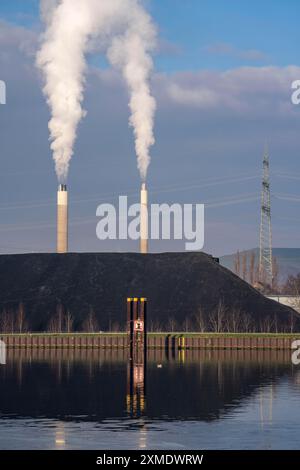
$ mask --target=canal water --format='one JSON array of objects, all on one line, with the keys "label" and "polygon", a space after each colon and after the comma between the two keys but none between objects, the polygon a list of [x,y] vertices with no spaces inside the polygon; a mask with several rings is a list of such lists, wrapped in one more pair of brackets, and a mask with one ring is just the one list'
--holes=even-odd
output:
[{"label": "canal water", "polygon": [[136,387],[130,387],[126,351],[84,350],[8,350],[7,365],[0,365],[0,449],[179,449],[300,449],[300,366],[292,365],[290,351],[192,351],[174,355],[159,351],[149,351],[145,377],[140,370],[134,371]]}]

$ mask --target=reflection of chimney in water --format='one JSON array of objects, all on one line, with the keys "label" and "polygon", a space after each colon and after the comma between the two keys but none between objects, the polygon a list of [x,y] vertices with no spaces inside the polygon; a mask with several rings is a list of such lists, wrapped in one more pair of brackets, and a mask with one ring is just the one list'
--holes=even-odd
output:
[{"label": "reflection of chimney in water", "polygon": [[67,186],[63,184],[60,184],[58,189],[57,196],[57,253],[66,253],[68,250],[68,195]]},{"label": "reflection of chimney in water", "polygon": [[145,254],[149,253],[148,252],[148,195],[145,182],[144,184],[143,182],[141,189],[140,204],[141,205],[140,210],[140,253]]}]

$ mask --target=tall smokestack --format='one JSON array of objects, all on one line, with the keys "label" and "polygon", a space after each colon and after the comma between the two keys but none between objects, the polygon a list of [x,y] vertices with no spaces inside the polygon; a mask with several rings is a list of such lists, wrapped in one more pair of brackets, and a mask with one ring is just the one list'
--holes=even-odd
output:
[{"label": "tall smokestack", "polygon": [[148,253],[148,195],[145,182],[144,184],[143,182],[141,189],[141,195],[140,202],[141,206],[140,217],[140,251],[143,255]]},{"label": "tall smokestack", "polygon": [[63,184],[60,184],[58,189],[57,196],[57,253],[66,253],[68,250],[68,197],[67,186]]}]

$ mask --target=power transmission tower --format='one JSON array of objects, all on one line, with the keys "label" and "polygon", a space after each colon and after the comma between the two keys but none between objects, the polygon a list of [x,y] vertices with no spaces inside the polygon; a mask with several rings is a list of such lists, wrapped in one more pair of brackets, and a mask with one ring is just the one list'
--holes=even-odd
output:
[{"label": "power transmission tower", "polygon": [[260,240],[259,274],[259,280],[262,285],[272,287],[273,275],[272,243],[271,213],[270,188],[269,161],[269,155],[267,145],[265,148],[263,160],[263,178],[262,183],[261,206]]}]

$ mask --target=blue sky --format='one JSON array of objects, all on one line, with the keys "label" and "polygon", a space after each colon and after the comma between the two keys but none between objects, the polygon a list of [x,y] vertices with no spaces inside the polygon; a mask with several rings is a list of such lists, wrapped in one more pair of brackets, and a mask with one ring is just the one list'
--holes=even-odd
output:
[{"label": "blue sky", "polygon": [[[155,70],[153,88],[158,107],[155,123],[156,144],[153,149],[149,175],[149,188],[152,202],[207,202],[205,250],[218,255],[258,246],[261,160],[265,140],[269,141],[271,164],[274,246],[298,247],[300,243],[300,224],[294,214],[299,211],[300,149],[300,109],[290,104],[291,80],[300,79],[298,43],[300,38],[299,28],[300,2],[296,0],[241,1],[237,0],[146,0],[146,5],[159,28],[159,49],[155,56]],[[56,181],[49,147],[47,124],[50,115],[41,90],[41,81],[33,62],[38,34],[42,27],[39,18],[39,2],[35,0],[0,0],[0,79],[7,81],[8,103],[0,108],[1,169],[0,174],[1,195],[0,252],[19,251],[52,251],[55,246],[55,201]],[[84,104],[89,113],[79,126],[74,158],[71,165],[69,185],[72,189],[71,223],[75,228],[71,236],[71,250],[135,250],[137,246],[113,242],[102,246],[95,238],[97,201],[112,202],[121,192],[137,195],[139,183],[134,153],[132,131],[128,126],[128,97],[121,78],[113,74],[108,84],[104,70],[89,70]],[[175,244],[163,244],[152,247],[156,251],[183,248]],[[103,65],[103,58],[97,57],[91,63]],[[208,92],[212,99],[207,103],[203,97]]]},{"label": "blue sky", "polygon": [[[152,10],[155,17],[161,26],[162,34],[170,41],[182,48],[182,56],[172,63],[169,67],[183,69],[196,69],[203,67],[223,68],[237,65],[240,60],[226,57],[218,61],[201,51],[205,46],[216,43],[228,43],[242,50],[255,49],[264,52],[268,57],[265,62],[281,65],[289,64],[296,59],[296,49],[291,44],[291,37],[295,40],[299,37],[298,16],[300,12],[300,4],[296,1],[283,2],[279,0],[250,1],[228,0],[211,1],[207,0],[196,1],[169,0],[152,2]],[[241,64],[246,62],[240,61]]]},{"label": "blue sky", "polygon": [[[208,67],[222,69],[239,65],[244,65],[247,61],[234,57],[218,57],[218,60],[206,51],[205,47],[213,44],[224,43],[234,46],[240,50],[255,50],[260,51],[266,55],[265,64],[288,65],[297,61],[297,49],[296,44],[299,38],[299,27],[300,3],[296,0],[283,1],[279,0],[250,1],[230,0],[148,0],[144,2],[158,24],[161,38],[172,43],[175,49],[156,61],[158,68],[165,71],[182,70],[192,70]],[[39,0],[0,0],[0,17],[12,23],[28,27],[39,28]]]}]

